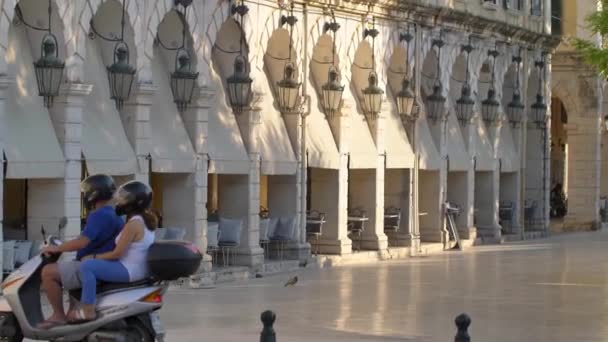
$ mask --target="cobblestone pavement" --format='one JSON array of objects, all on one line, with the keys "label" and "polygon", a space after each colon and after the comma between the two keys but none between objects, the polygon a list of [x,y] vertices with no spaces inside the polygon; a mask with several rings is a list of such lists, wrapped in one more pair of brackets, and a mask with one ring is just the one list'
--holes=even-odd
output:
[{"label": "cobblestone pavement", "polygon": [[222,285],[213,289],[172,291],[167,297],[162,317],[168,332],[167,341],[184,342],[222,341],[231,342],[258,341],[261,328],[259,314],[266,309],[274,310],[278,317],[275,326],[278,341],[453,341],[454,331],[453,317],[462,312],[470,313],[473,320],[470,332],[474,342],[608,341],[608,232],[603,232],[559,235],[548,239],[504,245],[476,247],[464,252],[449,252],[439,255],[366,266],[301,271],[298,275],[301,281],[294,287],[284,287],[283,283],[293,274]]}]

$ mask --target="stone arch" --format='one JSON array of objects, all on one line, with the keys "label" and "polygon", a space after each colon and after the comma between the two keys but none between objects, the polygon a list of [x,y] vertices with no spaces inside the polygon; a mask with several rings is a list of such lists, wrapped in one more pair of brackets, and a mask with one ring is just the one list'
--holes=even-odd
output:
[{"label": "stone arch", "polygon": [[[86,55],[86,40],[89,39],[90,23],[97,13],[103,4],[114,1],[120,3],[120,0],[86,0],[79,4],[79,8],[74,8],[73,11],[77,11],[81,14],[78,20],[78,24],[73,30],[72,34],[74,41],[74,59],[78,68],[74,76],[80,79],[82,76],[82,62]],[[126,11],[128,19],[128,23],[133,30],[133,35],[134,47],[131,51],[135,52],[135,63],[138,71],[137,78],[146,80],[140,72],[146,65],[142,57],[143,45],[145,37],[142,30],[138,29],[142,19],[141,17],[142,9],[136,0],[123,0],[127,1],[126,6]],[[75,4],[80,2],[63,0]]]},{"label": "stone arch", "polygon": [[[263,70],[264,66],[264,56],[268,49],[268,44],[276,30],[281,30],[279,23],[281,17],[284,13],[284,10],[280,9],[274,9],[266,20],[263,29],[261,30],[260,37],[258,44],[258,49],[256,49],[256,53],[253,59],[256,66],[259,70]],[[294,27],[292,47],[297,56],[302,56],[305,52],[303,51],[302,36],[300,31],[300,27],[297,23]],[[296,58],[296,67],[301,69],[301,59]]]},{"label": "stone arch", "polygon": [[[234,18],[230,12],[230,2],[222,0],[216,3],[211,16],[209,25],[207,27],[204,33],[204,40],[200,47],[196,52],[202,60],[199,66],[199,71],[202,77],[199,77],[199,84],[202,86],[207,86],[212,76],[213,54],[213,48],[216,42],[218,34],[223,24],[228,20]],[[248,44],[253,41],[253,30],[250,29],[245,32],[246,39],[245,40],[248,45],[249,51],[255,50]],[[244,17],[246,27],[253,28],[253,23],[251,20],[251,14]],[[206,5],[212,2],[204,1],[203,10],[206,13]]]},{"label": "stone arch", "polygon": [[[59,42],[59,47],[60,51],[65,52],[67,75],[71,74],[69,70],[73,68],[73,63],[70,57],[75,54],[75,46],[70,29],[71,27],[71,14],[70,7],[75,7],[72,2],[65,0],[52,0],[51,5],[53,8],[53,14],[60,19],[61,32],[53,31],[56,36],[60,35],[64,43],[65,49],[62,51],[61,42]],[[9,27],[14,24],[15,19],[15,9],[21,0],[6,0],[1,3],[0,25],[3,29],[0,32],[0,50],[5,53],[8,46]],[[0,73],[6,73],[6,66],[3,57],[0,61]],[[46,4],[41,10],[46,14]]]},{"label": "stone arch", "polygon": [[[158,0],[150,18],[147,25],[146,36],[144,40],[143,52],[148,64],[153,57],[154,53],[154,41],[160,25],[165,18],[172,12],[177,11],[173,0]],[[192,44],[191,49],[192,57],[194,57],[196,66],[199,68],[205,64],[202,51],[206,42],[203,35],[197,34],[198,32],[202,31],[199,23],[203,21],[198,17],[198,2],[193,2],[188,9],[184,20],[187,26],[187,30]],[[197,82],[199,86],[203,86],[205,82],[204,78],[199,77]]]}]

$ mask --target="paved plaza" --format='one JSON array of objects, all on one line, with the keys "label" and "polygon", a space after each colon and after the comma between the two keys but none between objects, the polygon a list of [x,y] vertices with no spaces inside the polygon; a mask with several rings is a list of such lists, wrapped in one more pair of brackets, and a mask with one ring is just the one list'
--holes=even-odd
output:
[{"label": "paved plaza", "polygon": [[161,314],[168,331],[167,341],[184,342],[218,341],[235,342],[258,341],[261,328],[259,313],[266,309],[274,310],[278,317],[275,326],[278,341],[453,341],[454,332],[453,317],[462,312],[468,312],[474,319],[470,331],[473,342],[607,341],[608,334],[608,231],[556,236],[548,239],[505,245],[476,247],[462,253],[454,251],[434,256],[356,267],[304,270],[298,274],[300,280],[295,287],[283,287],[284,283],[292,274],[221,285],[213,289],[172,291],[166,298],[167,303]]}]

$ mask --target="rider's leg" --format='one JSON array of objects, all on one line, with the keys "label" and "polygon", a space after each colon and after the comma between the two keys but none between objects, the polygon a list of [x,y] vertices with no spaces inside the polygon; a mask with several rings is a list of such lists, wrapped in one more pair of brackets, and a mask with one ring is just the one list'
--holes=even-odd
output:
[{"label": "rider's leg", "polygon": [[45,266],[42,270],[42,287],[45,291],[51,306],[53,310],[53,314],[49,318],[49,320],[60,321],[66,321],[66,317],[63,305],[63,295],[60,276],[57,264],[53,263]]},{"label": "rider's leg", "polygon": [[82,292],[81,303],[83,304],[83,308],[85,319],[93,319],[95,316],[96,285],[98,280],[110,282],[129,282],[129,275],[127,270],[119,261],[113,261],[93,259],[90,259],[83,262],[80,267],[80,272],[82,283]]}]

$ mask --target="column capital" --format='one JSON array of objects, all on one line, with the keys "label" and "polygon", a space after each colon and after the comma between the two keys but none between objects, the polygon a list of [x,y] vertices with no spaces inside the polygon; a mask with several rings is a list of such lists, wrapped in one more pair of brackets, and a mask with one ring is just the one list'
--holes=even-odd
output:
[{"label": "column capital", "polygon": [[86,97],[92,92],[93,86],[92,84],[78,83],[74,83],[70,82],[62,85],[59,91],[59,96],[55,99],[54,103],[60,103],[72,105],[77,106],[84,106]]},{"label": "column capital", "polygon": [[141,82],[133,85],[131,92],[131,95],[128,101],[125,105],[151,105],[153,100],[154,95],[155,95],[158,88],[151,83],[146,82],[146,83]]},{"label": "column capital", "polygon": [[210,88],[206,87],[201,87],[196,89],[195,93],[195,97],[193,102],[192,107],[205,108],[210,108],[214,101],[215,96],[218,95],[218,92]]}]

